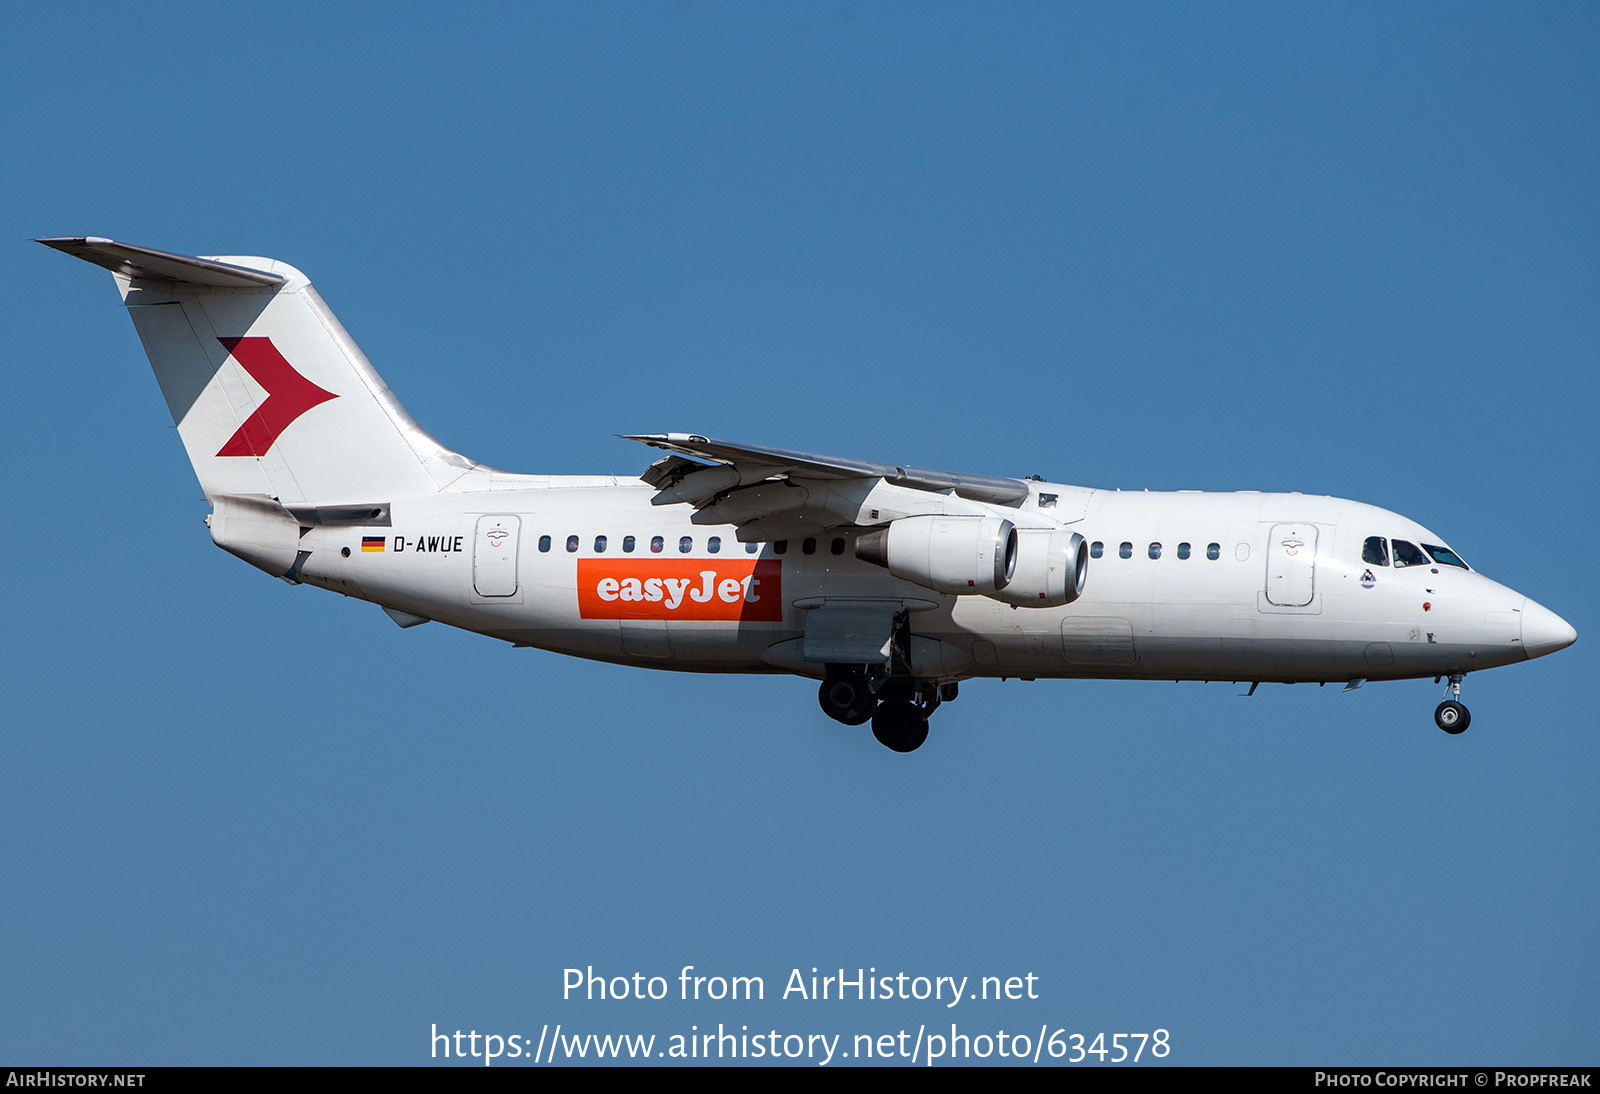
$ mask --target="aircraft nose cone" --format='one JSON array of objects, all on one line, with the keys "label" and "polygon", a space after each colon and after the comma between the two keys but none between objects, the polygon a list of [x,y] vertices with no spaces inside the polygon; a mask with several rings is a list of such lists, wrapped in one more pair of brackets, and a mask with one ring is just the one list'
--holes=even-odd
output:
[{"label": "aircraft nose cone", "polygon": [[1522,644],[1526,655],[1529,659],[1562,650],[1575,642],[1577,635],[1575,629],[1563,619],[1548,609],[1530,599],[1526,599],[1522,611]]}]

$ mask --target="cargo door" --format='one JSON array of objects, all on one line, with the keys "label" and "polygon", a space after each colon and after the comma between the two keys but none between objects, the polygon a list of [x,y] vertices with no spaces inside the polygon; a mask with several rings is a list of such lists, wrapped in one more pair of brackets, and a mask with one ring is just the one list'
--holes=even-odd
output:
[{"label": "cargo door", "polygon": [[1069,663],[1077,665],[1134,665],[1138,659],[1131,622],[1123,617],[1091,617],[1069,616],[1062,621],[1061,630],[1064,656]]},{"label": "cargo door", "polygon": [[663,619],[638,615],[625,615],[619,620],[622,650],[625,655],[636,658],[661,659],[673,657],[673,652],[668,633],[667,622]]}]

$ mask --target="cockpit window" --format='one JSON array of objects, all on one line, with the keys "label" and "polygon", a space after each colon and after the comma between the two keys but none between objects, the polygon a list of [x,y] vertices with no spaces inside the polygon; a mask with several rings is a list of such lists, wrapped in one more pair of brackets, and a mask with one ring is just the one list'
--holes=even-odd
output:
[{"label": "cockpit window", "polygon": [[1430,561],[1427,555],[1414,545],[1408,542],[1399,540],[1393,540],[1394,567],[1398,568],[1416,565],[1427,565]]},{"label": "cockpit window", "polygon": [[1457,567],[1464,569],[1470,569],[1464,561],[1450,549],[1441,545],[1423,544],[1424,548],[1438,564]]},{"label": "cockpit window", "polygon": [[1363,562],[1374,565],[1387,566],[1389,562],[1386,538],[1379,536],[1373,536],[1365,538],[1362,554]]}]

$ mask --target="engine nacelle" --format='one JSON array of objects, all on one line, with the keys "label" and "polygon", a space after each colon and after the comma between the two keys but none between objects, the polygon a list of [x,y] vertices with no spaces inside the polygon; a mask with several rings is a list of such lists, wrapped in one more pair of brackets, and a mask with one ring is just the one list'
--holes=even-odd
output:
[{"label": "engine nacelle", "polygon": [[992,595],[1008,586],[1017,563],[1018,533],[1011,521],[995,516],[915,516],[894,520],[886,527],[863,534],[856,541],[857,558],[885,567],[895,576],[944,593]]},{"label": "engine nacelle", "polygon": [[1022,529],[1017,531],[1018,541],[1017,564],[1011,581],[1002,590],[990,595],[995,599],[1021,607],[1056,607],[1071,603],[1081,595],[1085,586],[1088,557],[1088,546],[1079,533],[1062,529]]}]

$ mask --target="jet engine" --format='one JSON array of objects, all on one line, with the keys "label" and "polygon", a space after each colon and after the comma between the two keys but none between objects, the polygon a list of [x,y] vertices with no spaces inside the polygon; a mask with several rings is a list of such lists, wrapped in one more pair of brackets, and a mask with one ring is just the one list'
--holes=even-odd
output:
[{"label": "jet engine", "polygon": [[864,561],[885,567],[895,576],[944,593],[992,595],[1007,587],[1017,564],[1019,533],[1011,521],[995,516],[915,516],[896,519],[887,526],[861,535],[856,542],[856,556]]},{"label": "jet engine", "polygon": [[1063,529],[1022,529],[1017,531],[1018,543],[1016,567],[1010,582],[1000,591],[990,594],[994,599],[1021,607],[1056,607],[1071,603],[1082,594],[1085,584],[1088,556],[1087,544],[1079,533]]}]

